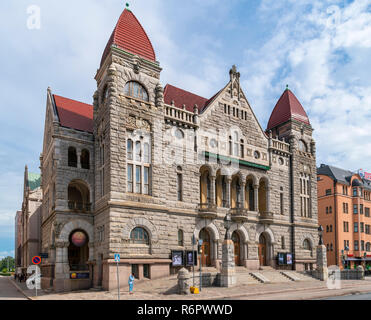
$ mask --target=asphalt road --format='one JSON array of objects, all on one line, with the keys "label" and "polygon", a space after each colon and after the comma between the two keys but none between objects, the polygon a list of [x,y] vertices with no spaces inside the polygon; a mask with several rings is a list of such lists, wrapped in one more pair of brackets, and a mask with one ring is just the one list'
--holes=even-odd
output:
[{"label": "asphalt road", "polygon": [[17,290],[15,286],[11,283],[9,278],[7,277],[0,276],[0,300],[27,300],[25,296],[20,292]]}]

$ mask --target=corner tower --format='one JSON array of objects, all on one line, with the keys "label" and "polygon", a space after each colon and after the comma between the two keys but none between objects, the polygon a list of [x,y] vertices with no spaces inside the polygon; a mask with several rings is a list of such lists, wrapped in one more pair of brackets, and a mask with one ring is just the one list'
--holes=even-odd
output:
[{"label": "corner tower", "polygon": [[[163,120],[163,90],[159,82],[161,69],[150,40],[139,21],[129,9],[124,9],[109,39],[102,56],[99,68],[95,77],[97,84],[97,89],[94,95],[94,125],[95,147],[95,196],[96,202],[95,207],[97,214],[95,222],[96,228],[103,236],[100,244],[96,246],[95,254],[98,264],[113,258],[113,252],[124,254],[121,244],[122,238],[121,234],[123,225],[127,223],[121,212],[128,201],[143,201],[134,197],[132,190],[128,190],[130,184],[126,183],[128,175],[133,178],[132,188],[136,188],[140,183],[135,179],[137,174],[141,179],[140,189],[147,195],[151,195],[151,190],[146,189],[146,179],[152,174],[151,159],[153,148],[154,123],[158,120]],[[141,151],[132,158],[134,145],[136,153],[138,148],[136,142],[141,146]],[[140,163],[136,161],[139,153],[144,160]],[[102,269],[97,283],[102,282]],[[103,287],[109,287],[107,283],[103,283]]]},{"label": "corner tower", "polygon": [[317,244],[318,234],[317,230],[318,224],[317,193],[316,154],[315,142],[312,136],[313,130],[306,112],[301,104],[292,91],[287,87],[279,99],[271,114],[267,128],[267,132],[271,138],[276,139],[283,140],[289,143],[290,147],[290,197],[291,201],[290,205],[291,211],[292,235],[291,244],[292,250],[295,255],[295,261],[302,260],[305,258],[305,244],[303,244],[303,239],[311,239],[313,249]]}]

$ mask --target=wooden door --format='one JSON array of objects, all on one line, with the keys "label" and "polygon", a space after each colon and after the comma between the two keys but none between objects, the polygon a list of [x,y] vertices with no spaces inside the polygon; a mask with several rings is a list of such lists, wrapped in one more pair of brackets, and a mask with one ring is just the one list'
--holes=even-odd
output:
[{"label": "wooden door", "polygon": [[202,250],[201,258],[202,262],[202,266],[205,267],[209,266],[211,265],[210,252],[210,243],[205,241],[204,241],[201,248]]},{"label": "wooden door", "polygon": [[240,248],[240,238],[237,232],[235,230],[232,235],[232,240],[234,244],[234,257],[236,267],[241,265]]},{"label": "wooden door", "polygon": [[259,249],[259,258],[260,266],[265,266],[266,264],[266,245],[264,244],[259,244],[258,251]]}]

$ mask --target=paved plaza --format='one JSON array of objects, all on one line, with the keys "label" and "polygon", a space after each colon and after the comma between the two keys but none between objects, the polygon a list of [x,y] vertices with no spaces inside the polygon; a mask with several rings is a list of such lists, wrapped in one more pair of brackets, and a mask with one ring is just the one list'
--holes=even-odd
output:
[{"label": "paved plaza", "polygon": [[[326,283],[314,279],[310,280],[293,282],[278,282],[266,284],[256,283],[245,281],[239,281],[235,287],[231,288],[209,287],[203,288],[200,294],[196,295],[188,295],[184,296],[176,294],[176,287],[177,279],[175,275],[164,279],[148,281],[143,281],[136,283],[133,295],[129,295],[126,289],[121,290],[121,300],[230,300],[298,300],[321,299],[335,297],[354,295],[371,292],[371,277],[368,277],[364,280],[350,280],[342,281],[340,290],[331,290],[327,288]],[[27,290],[25,283],[16,282],[16,285],[32,300],[117,300],[117,291],[106,291],[90,290],[65,293],[55,293],[42,290],[38,291],[38,297],[35,297],[35,290]],[[14,280],[9,278],[7,284],[4,279],[0,282],[1,288],[0,292],[3,292],[3,286],[6,285],[7,291],[10,287],[12,297],[14,294]]]}]

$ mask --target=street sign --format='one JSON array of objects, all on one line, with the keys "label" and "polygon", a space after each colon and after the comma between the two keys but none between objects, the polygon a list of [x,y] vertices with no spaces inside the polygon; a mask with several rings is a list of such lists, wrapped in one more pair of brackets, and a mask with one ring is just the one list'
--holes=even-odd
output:
[{"label": "street sign", "polygon": [[119,266],[120,258],[120,254],[114,254],[114,259],[116,263],[117,271],[117,282],[118,296],[118,300],[120,300],[120,288],[119,271]]},{"label": "street sign", "polygon": [[41,257],[39,256],[34,256],[32,259],[32,263],[35,265],[37,265],[41,263]]},{"label": "street sign", "polygon": [[114,258],[115,262],[120,262],[120,254],[114,254]]}]

